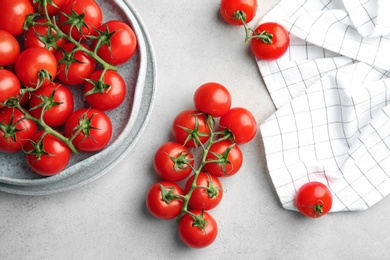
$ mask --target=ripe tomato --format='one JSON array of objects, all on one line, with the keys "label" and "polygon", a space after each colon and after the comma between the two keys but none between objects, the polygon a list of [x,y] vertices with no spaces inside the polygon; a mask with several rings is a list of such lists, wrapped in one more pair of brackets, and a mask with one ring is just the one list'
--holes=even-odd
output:
[{"label": "ripe tomato", "polygon": [[63,85],[59,83],[49,83],[51,84],[41,87],[32,93],[29,102],[31,115],[38,119],[41,117],[43,106],[45,109],[43,119],[48,126],[55,127],[62,126],[73,111],[74,107],[74,101],[73,96],[71,92],[68,88]]},{"label": "ripe tomato", "polygon": [[51,134],[45,134],[43,137],[44,131],[39,131],[31,138],[32,142],[29,142],[26,146],[26,159],[27,163],[32,170],[37,173],[43,176],[51,176],[56,174],[60,172],[65,168],[69,161],[71,156],[71,151],[69,147],[64,143]]},{"label": "ripe tomato", "polygon": [[57,63],[54,55],[48,50],[44,48],[38,47],[32,47],[24,50],[18,57],[15,63],[15,71],[17,76],[23,85],[33,88],[40,86],[48,85],[56,76],[57,70]]},{"label": "ripe tomato", "polygon": [[17,40],[12,34],[7,31],[4,30],[0,30],[0,66],[6,66],[14,64],[16,60],[16,59],[20,53],[20,48],[19,44]]},{"label": "ripe tomato", "polygon": [[[35,26],[30,26],[24,35],[24,44],[25,48],[34,47],[39,47],[46,48],[54,54],[63,44],[67,42],[67,39],[62,37],[58,39],[55,38],[56,31],[53,29],[49,31],[49,26],[45,25],[33,25]],[[43,24],[47,22],[46,18],[41,18],[37,20],[36,19],[36,23]]]},{"label": "ripe tomato", "polygon": [[[103,24],[99,29],[103,34],[108,36],[107,41],[103,42],[103,45],[99,47],[97,53],[102,59],[111,64],[116,66],[122,64],[126,62],[132,57],[135,52],[137,45],[137,39],[134,32],[126,23],[116,20],[112,20]],[[95,49],[98,41],[95,39],[91,48]]]},{"label": "ripe tomato", "polygon": [[229,131],[233,136],[234,142],[238,144],[242,144],[246,143],[250,141],[255,137],[257,130],[257,124],[255,119],[252,113],[246,109],[241,107],[231,108],[228,113],[221,117],[219,122],[220,128]]},{"label": "ripe tomato", "polygon": [[[80,50],[72,51],[75,47],[74,43],[70,42],[65,44],[55,53],[55,57],[58,64],[58,71],[57,78],[63,83],[69,85],[76,85],[83,84],[88,77],[92,74],[95,69],[96,65],[96,61],[90,56],[84,52]],[[81,43],[86,49],[90,49],[85,43]]]},{"label": "ripe tomato", "polygon": [[[47,1],[47,9],[49,16],[57,15],[59,13],[60,9],[67,1],[68,0],[50,0],[52,1]],[[43,15],[44,13],[45,15],[44,1],[42,0],[33,0],[34,5],[35,9]]]},{"label": "ripe tomato", "polygon": [[241,18],[248,24],[255,16],[257,11],[257,0],[221,0],[220,11],[222,16],[227,23],[234,25],[243,25]]},{"label": "ripe tomato", "polygon": [[218,83],[213,82],[209,82],[202,85],[197,89],[194,95],[193,101],[196,109],[207,114],[209,114],[214,117],[219,117],[225,114],[230,110],[231,104],[231,96],[228,90],[222,85]]},{"label": "ripe tomato", "polygon": [[19,109],[6,107],[1,109],[0,110],[0,152],[4,152],[13,153],[21,151],[23,147],[25,147],[29,140],[37,131],[37,125],[31,120],[25,119],[24,115]]},{"label": "ripe tomato", "polygon": [[157,173],[162,179],[167,181],[176,182],[187,178],[192,171],[192,167],[194,166],[194,161],[193,154],[185,147],[179,143],[175,142],[167,142],[159,147],[155,154],[153,162],[154,168]]},{"label": "ripe tomato", "polygon": [[91,107],[105,111],[114,109],[121,105],[125,98],[126,94],[126,84],[124,80],[120,74],[112,70],[107,70],[104,75],[103,82],[99,82],[103,70],[99,70],[92,73],[89,78],[84,84],[84,97],[87,102]]},{"label": "ripe tomato", "polygon": [[260,25],[256,28],[253,35],[250,43],[251,49],[253,53],[257,59],[266,60],[270,60],[277,59],[284,55],[288,48],[290,43],[289,35],[286,29],[282,26],[274,22],[268,22]]},{"label": "ripe tomato", "polygon": [[[210,210],[214,208],[219,204],[223,197],[223,188],[221,183],[218,178],[209,174],[204,172],[200,172],[196,180],[196,187],[193,191],[189,200],[189,204],[193,209],[204,210]],[[191,186],[195,177],[193,174],[187,181],[185,187],[185,192],[187,195],[191,188]]]},{"label": "ripe tomato", "polygon": [[8,99],[12,97],[18,97],[19,95],[20,87],[20,83],[18,79],[15,74],[8,70],[4,69],[0,69],[0,104],[0,108],[4,107],[1,104],[2,103],[3,103]]},{"label": "ripe tomato", "polygon": [[0,8],[1,12],[0,19],[0,30],[4,30],[10,33],[15,36],[20,35],[25,31],[23,27],[27,16],[34,13],[34,7],[31,0],[0,0]]},{"label": "ripe tomato", "polygon": [[191,210],[191,214],[185,214],[181,219],[178,224],[178,230],[179,236],[184,243],[188,246],[194,248],[203,248],[208,246],[214,242],[218,234],[218,227],[217,223],[213,217],[207,212],[203,212],[202,210]]},{"label": "ripe tomato", "polygon": [[173,122],[172,127],[172,131],[175,138],[178,142],[189,148],[197,146],[201,143],[205,143],[209,139],[210,131],[207,124],[207,118],[205,114],[197,110],[188,109],[181,112],[176,116]]},{"label": "ripe tomato", "polygon": [[[73,138],[72,142],[76,149],[80,151],[87,152],[93,152],[98,151],[102,149],[107,145],[111,138],[112,134],[112,124],[110,118],[102,111],[96,109],[90,108],[82,108],[77,110],[70,115],[65,124],[65,136],[69,138]],[[71,136],[76,135],[74,138]]]},{"label": "ripe tomato", "polygon": [[296,207],[304,216],[312,218],[318,218],[328,213],[331,209],[333,200],[332,195],[329,189],[322,183],[313,181],[314,182],[309,182],[300,187],[296,195],[295,199]]},{"label": "ripe tomato", "polygon": [[243,156],[241,150],[238,145],[234,144],[229,140],[224,140],[219,142],[212,144],[206,157],[206,163],[204,167],[207,172],[214,176],[221,177],[229,177],[237,173],[241,167],[243,162]]},{"label": "ripe tomato", "polygon": [[[95,28],[99,28],[101,24],[103,16],[102,11],[99,5],[93,0],[69,0],[61,7],[60,11],[58,24],[59,24],[61,30],[67,34],[71,33],[71,36],[76,40],[86,39],[90,35],[97,35]],[[72,20],[68,17],[71,17],[78,26],[71,26]]]},{"label": "ripe tomato", "polygon": [[147,193],[146,198],[146,206],[149,212],[155,217],[161,219],[171,219],[176,217],[180,214],[183,204],[183,202],[180,196],[184,196],[184,193],[181,187],[177,184],[173,182],[161,181],[151,186]]}]

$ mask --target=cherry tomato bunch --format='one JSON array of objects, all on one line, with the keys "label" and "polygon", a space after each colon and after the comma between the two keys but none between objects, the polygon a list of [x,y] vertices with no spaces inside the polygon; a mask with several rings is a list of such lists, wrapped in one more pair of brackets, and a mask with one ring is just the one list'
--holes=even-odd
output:
[{"label": "cherry tomato bunch", "polygon": [[257,0],[221,0],[220,8],[220,12],[224,20],[231,25],[240,26],[244,26],[245,30],[245,43],[251,42],[250,43],[251,50],[257,59],[264,60],[270,60],[277,59],[284,55],[288,48],[290,43],[289,35],[286,29],[281,25],[275,22],[267,22],[259,25],[254,30],[247,24],[255,17],[257,10]]},{"label": "cherry tomato bunch", "polygon": [[[112,136],[112,123],[106,111],[113,110],[123,103],[126,93],[126,84],[117,67],[127,62],[133,57],[137,47],[136,35],[130,26],[119,20],[104,21],[101,7],[93,0],[0,0],[0,152],[14,153],[24,151],[27,163],[33,171],[43,176],[50,176],[58,173],[65,169],[73,153],[86,152],[96,152],[105,148]],[[75,95],[81,91],[72,91],[72,88],[80,88],[83,95]],[[76,101],[84,106],[75,108]]]},{"label": "cherry tomato bunch", "polygon": [[224,86],[216,82],[207,82],[196,89],[193,98],[194,107],[182,111],[175,116],[171,127],[174,139],[161,145],[156,151],[153,162],[154,168],[161,180],[151,186],[146,195],[146,205],[150,213],[154,216],[161,219],[177,219],[179,236],[186,245],[195,248],[202,248],[208,246],[216,239],[218,232],[218,224],[209,211],[218,206],[223,197],[223,187],[220,178],[234,176],[241,168],[243,161],[243,156],[240,146],[250,141],[255,137],[257,130],[257,123],[252,113],[246,109],[241,107],[231,108],[232,99],[228,89]]}]

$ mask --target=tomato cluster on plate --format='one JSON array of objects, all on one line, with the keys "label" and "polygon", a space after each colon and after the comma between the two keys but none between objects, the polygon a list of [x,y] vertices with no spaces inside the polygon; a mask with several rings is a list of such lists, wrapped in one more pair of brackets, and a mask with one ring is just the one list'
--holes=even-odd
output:
[{"label": "tomato cluster on plate", "polygon": [[180,237],[185,244],[194,248],[202,248],[208,246],[216,239],[218,232],[218,224],[209,211],[217,207],[223,198],[223,188],[221,178],[230,177],[236,174],[241,168],[243,161],[243,154],[239,146],[250,141],[255,137],[257,130],[257,123],[252,113],[247,109],[240,107],[231,107],[232,100],[230,93],[226,87],[216,82],[209,82],[200,86],[195,92],[193,98],[194,107],[179,112],[174,119],[171,127],[174,140],[165,143],[158,148],[155,154],[153,162],[154,168],[161,180],[153,185],[149,190],[146,197],[146,205],[150,213],[154,216],[161,219],[169,219],[176,218],[178,225],[178,232]]},{"label": "tomato cluster on plate", "polygon": [[[33,171],[43,176],[49,176],[59,173],[67,166],[72,153],[87,152],[97,152],[105,148],[112,136],[112,123],[106,112],[117,108],[124,102],[127,90],[125,81],[118,71],[118,67],[131,59],[136,51],[137,45],[137,38],[131,27],[124,22],[117,20],[104,21],[103,12],[98,3],[92,0],[3,0],[0,3],[0,152],[16,153],[21,152],[25,153],[27,163]],[[82,95],[76,95],[72,88],[81,88]],[[75,107],[76,99],[82,103],[83,107]]]}]

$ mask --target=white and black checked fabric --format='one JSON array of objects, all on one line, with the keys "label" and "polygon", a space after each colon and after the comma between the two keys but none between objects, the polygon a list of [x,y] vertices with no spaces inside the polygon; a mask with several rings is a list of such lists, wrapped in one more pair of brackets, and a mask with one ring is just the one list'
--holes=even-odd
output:
[{"label": "white and black checked fabric", "polygon": [[297,189],[308,181],[320,181],[329,187],[334,196],[333,212],[365,210],[379,201],[390,193],[390,105],[390,70],[390,0],[281,0],[260,22],[275,21],[283,25],[290,32],[291,43],[286,55],[275,61],[257,61],[265,83],[277,109],[260,127],[265,148],[268,170],[277,193],[284,208],[295,210],[294,199]]}]

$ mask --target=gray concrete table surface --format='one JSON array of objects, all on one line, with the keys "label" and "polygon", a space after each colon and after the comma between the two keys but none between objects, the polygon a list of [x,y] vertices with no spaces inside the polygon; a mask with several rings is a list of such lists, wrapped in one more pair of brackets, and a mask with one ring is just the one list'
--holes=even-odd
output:
[{"label": "gray concrete table surface", "polygon": [[[243,146],[244,163],[239,173],[231,178],[223,179],[225,193],[222,203],[211,212],[219,224],[219,234],[215,242],[209,247],[199,250],[189,249],[178,238],[175,221],[164,221],[153,218],[147,211],[145,205],[145,194],[150,185],[158,180],[152,166],[152,158],[156,149],[163,143],[171,139],[170,129],[172,120],[177,113],[192,106],[192,95],[198,86],[209,81],[216,81],[228,87],[232,95],[234,106],[244,106],[253,112],[259,123],[265,120],[275,109],[265,87],[254,59],[249,50],[249,46],[244,44],[244,28],[227,25],[218,14],[220,0],[132,0],[148,30],[153,43],[157,64],[157,90],[152,113],[148,125],[137,143],[126,157],[105,175],[91,183],[70,191],[44,196],[25,196],[0,193],[0,259],[203,259],[388,259],[390,251],[390,226],[387,221],[390,210],[390,198],[385,199],[367,211],[351,213],[334,213],[315,220],[302,217],[299,213],[285,210],[281,207],[268,175],[260,132],[252,142]],[[260,0],[256,18],[249,24],[253,26],[279,0]]]}]

